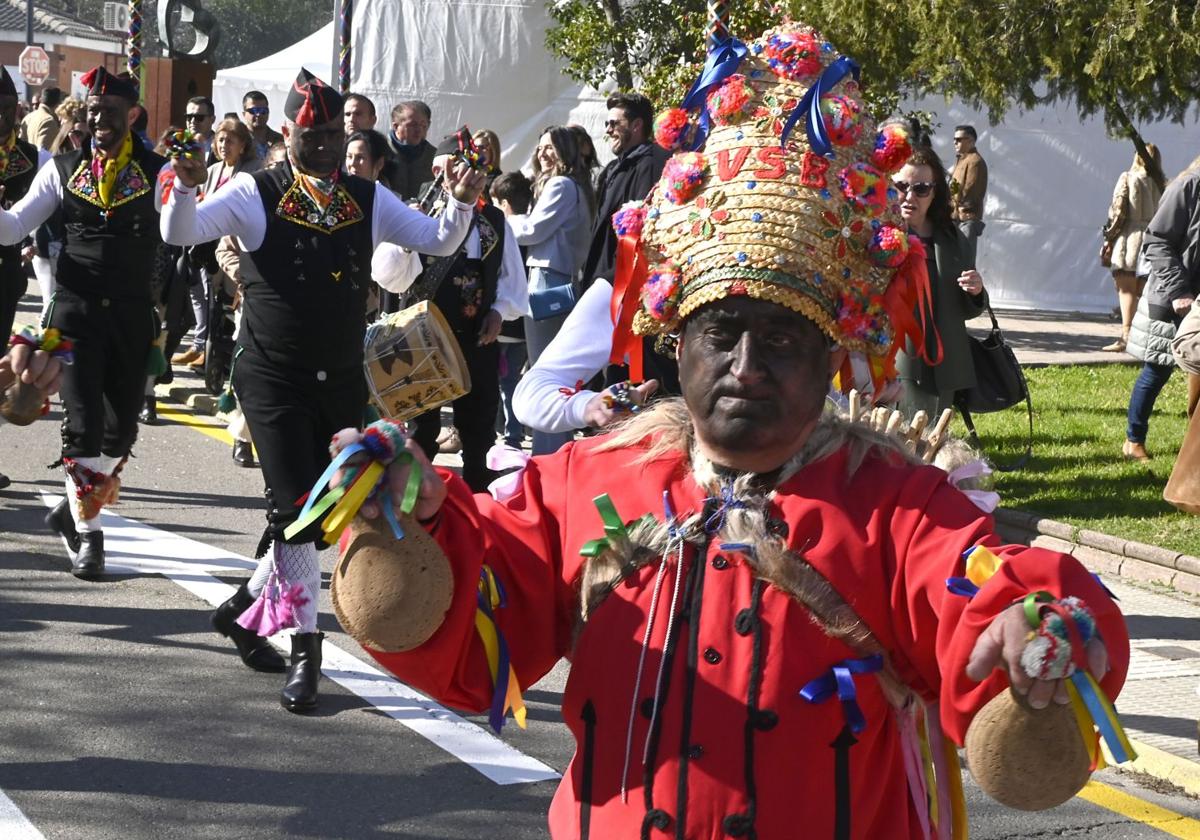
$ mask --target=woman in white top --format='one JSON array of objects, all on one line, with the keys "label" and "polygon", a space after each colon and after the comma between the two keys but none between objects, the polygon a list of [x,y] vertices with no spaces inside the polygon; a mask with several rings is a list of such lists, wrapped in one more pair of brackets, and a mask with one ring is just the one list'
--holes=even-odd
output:
[{"label": "woman in white top", "polygon": [[[565,286],[575,286],[578,272],[585,258],[590,242],[595,203],[590,177],[581,159],[577,140],[571,129],[556,126],[546,129],[540,138],[532,160],[534,206],[528,214],[509,218],[517,243],[527,248],[526,264],[529,274],[529,293],[535,299],[541,290]],[[534,363],[562,326],[568,311],[536,320],[533,314],[539,310],[534,302],[524,320],[529,363]],[[536,430],[533,437],[534,455],[554,452],[573,436],[569,433],[550,434]]]}]

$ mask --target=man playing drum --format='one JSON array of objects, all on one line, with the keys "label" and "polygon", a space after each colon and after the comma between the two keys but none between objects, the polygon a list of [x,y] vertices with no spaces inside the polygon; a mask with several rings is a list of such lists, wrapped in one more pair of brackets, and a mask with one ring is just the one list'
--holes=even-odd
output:
[{"label": "man playing drum", "polygon": [[[902,133],[876,130],[862,103],[855,65],[807,27],[790,23],[746,45],[732,40],[710,59],[712,84],[693,113],[667,114],[685,143],[698,124],[712,126],[702,151],[675,154],[636,226],[649,266],[633,328],[642,335],[674,336],[683,396],[644,407],[623,427],[531,460],[515,493],[503,501],[471,493],[460,479],[425,462],[414,515],[443,550],[447,596],[397,601],[394,612],[415,627],[414,614],[443,603],[424,635],[375,658],[397,676],[444,702],[471,709],[521,707],[517,687],[536,683],[565,656],[572,665],[562,700],[563,717],[578,745],[548,816],[555,838],[949,838],[950,811],[941,794],[959,771],[924,773],[923,755],[945,767],[957,754],[938,733],[960,743],[975,712],[1010,683],[1038,710],[1071,700],[1060,670],[1031,676],[1021,658],[1034,617],[1076,594],[1085,602],[1097,633],[1081,639],[1076,652],[1110,696],[1120,688],[1128,663],[1128,639],[1120,613],[1098,582],[1072,557],[1042,549],[1000,545],[989,516],[901,444],[823,410],[831,377],[851,350],[869,354],[883,380],[891,376],[896,344],[919,330],[909,292],[927,283],[924,249],[906,237],[889,178],[911,151]],[[392,465],[388,478],[397,499],[410,467]],[[979,586],[948,589],[947,580],[974,572]],[[393,546],[403,564],[406,538]]]},{"label": "man playing drum", "polygon": [[290,711],[305,712],[316,707],[321,657],[317,618],[320,572],[317,550],[320,528],[310,528],[285,539],[283,530],[296,519],[302,501],[328,461],[327,445],[335,430],[360,425],[367,398],[362,368],[366,302],[372,254],[379,242],[390,242],[430,254],[451,255],[463,241],[485,178],[462,167],[445,173],[450,192],[445,212],[436,221],[406,206],[387,189],[342,171],[344,138],[341,95],[302,69],[285,104],[284,134],[289,160],[283,166],[237,177],[198,206],[194,190],[207,176],[202,161],[180,156],[174,162],[176,178],[161,218],[162,237],[171,245],[187,246],[235,235],[243,252],[244,314],[232,378],[237,398],[253,432],[267,488],[268,524],[259,548],[260,564],[253,577],[213,614],[214,628],[234,641],[245,664],[257,670],[282,671],[285,663],[255,629],[266,630],[246,617],[242,627],[236,621],[261,596],[272,601],[265,613],[290,612],[298,632],[292,637],[292,660],[280,702]]}]

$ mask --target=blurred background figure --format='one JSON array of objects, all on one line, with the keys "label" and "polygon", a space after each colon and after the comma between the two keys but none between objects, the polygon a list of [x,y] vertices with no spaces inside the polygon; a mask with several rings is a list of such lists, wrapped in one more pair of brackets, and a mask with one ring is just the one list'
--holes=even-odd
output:
[{"label": "blurred background figure", "polygon": [[1145,147],[1155,163],[1154,176],[1149,172],[1140,154],[1136,153],[1130,169],[1122,173],[1117,180],[1103,233],[1104,240],[1103,263],[1106,254],[1117,292],[1121,322],[1121,332],[1119,338],[1102,349],[1112,352],[1125,352],[1133,319],[1146,279],[1137,275],[1137,266],[1144,232],[1155,212],[1163,192],[1161,154],[1155,144],[1149,143]]}]

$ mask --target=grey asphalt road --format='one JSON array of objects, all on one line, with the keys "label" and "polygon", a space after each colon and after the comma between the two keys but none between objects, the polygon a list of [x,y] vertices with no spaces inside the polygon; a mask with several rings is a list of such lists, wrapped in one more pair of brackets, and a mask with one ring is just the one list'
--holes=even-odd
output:
[{"label": "grey asphalt road", "polygon": [[[42,529],[42,492],[61,492],[61,471],[45,469],[57,457],[58,411],[30,427],[0,427],[0,468],[14,483],[0,494],[0,788],[43,836],[55,840],[132,840],[262,838],[376,838],[519,840],[546,837],[545,818],[555,781],[500,786],[326,678],[320,712],[308,717],[287,714],[277,702],[281,676],[257,674],[242,667],[225,641],[207,629],[207,603],[159,575],[118,575],[90,584],[70,577],[60,544]],[[260,475],[233,465],[227,445],[183,424],[143,428],[117,513],[240,556],[252,556],[262,527]],[[1123,815],[1077,800],[1048,813],[1025,815],[997,806],[968,783],[972,837],[982,840],[1042,837],[1148,838],[1169,836]],[[526,692],[531,718],[528,731],[506,726],[503,740],[561,772],[572,750],[557,710],[566,666]],[[1111,772],[1102,778],[1179,815],[1200,819],[1200,806],[1183,796],[1155,794]],[[349,652],[361,652],[337,627],[324,593],[321,623],[330,640]],[[5,810],[0,796],[0,840],[21,835],[4,833]],[[333,558],[327,551],[322,560],[327,584]],[[794,838],[807,836],[798,824]]]}]

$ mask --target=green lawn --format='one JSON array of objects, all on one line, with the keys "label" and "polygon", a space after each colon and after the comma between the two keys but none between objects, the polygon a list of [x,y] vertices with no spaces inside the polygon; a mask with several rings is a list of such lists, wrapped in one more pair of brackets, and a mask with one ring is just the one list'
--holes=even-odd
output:
[{"label": "green lawn", "polygon": [[[1081,527],[1200,556],[1200,521],[1164,503],[1161,496],[1186,429],[1186,377],[1177,370],[1157,400],[1146,447],[1155,458],[1147,464],[1128,463],[1121,456],[1128,399],[1140,366],[1115,364],[1109,365],[1040,368],[1027,371],[1034,408],[1034,456],[1021,471],[997,474],[997,486],[1004,507],[1029,511]],[[974,418],[986,453],[1001,463],[1012,462],[1023,450],[1027,427],[1025,405],[1007,411]],[[955,433],[965,434],[960,418],[955,417]]]}]

